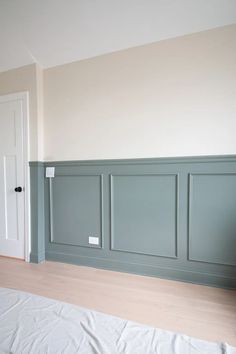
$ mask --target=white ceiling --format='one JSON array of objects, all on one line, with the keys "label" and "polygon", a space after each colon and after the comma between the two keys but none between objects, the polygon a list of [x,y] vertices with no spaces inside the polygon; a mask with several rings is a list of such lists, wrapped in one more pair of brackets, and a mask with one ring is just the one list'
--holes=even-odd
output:
[{"label": "white ceiling", "polygon": [[230,24],[236,23],[236,0],[0,0],[0,71],[2,71],[36,62],[45,68],[54,66],[99,55],[153,42]]}]

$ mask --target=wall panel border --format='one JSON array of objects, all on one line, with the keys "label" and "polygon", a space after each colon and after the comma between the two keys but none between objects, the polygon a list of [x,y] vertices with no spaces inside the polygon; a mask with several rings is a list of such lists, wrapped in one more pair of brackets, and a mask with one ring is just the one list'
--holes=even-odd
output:
[{"label": "wall panel border", "polygon": [[[178,217],[179,211],[178,188],[179,190],[178,184],[178,180],[179,176],[175,173],[168,173],[170,174],[164,173],[147,173],[145,174],[110,174],[110,249],[113,251],[125,252],[137,254],[142,254],[150,256],[176,259],[178,256]],[[148,252],[144,252],[132,250],[128,250],[124,248],[119,248],[115,247],[115,243],[114,220],[115,217],[114,212],[114,177],[150,177],[161,177],[170,176],[175,178],[175,203],[174,201],[175,207],[175,237],[174,244],[175,250],[173,256]]]},{"label": "wall panel border", "polygon": [[[191,250],[192,230],[191,230],[193,214],[192,210],[193,208],[193,186],[194,178],[201,177],[222,177],[235,176],[236,179],[236,173],[227,172],[225,173],[220,172],[214,173],[211,172],[207,173],[197,172],[199,173],[189,173],[188,176],[188,235],[187,241],[188,245],[187,256],[189,261],[196,262],[212,264],[216,264],[224,266],[236,266],[236,261],[232,263],[225,261],[216,261],[197,258],[193,256],[191,256]],[[235,241],[236,239],[236,227],[235,229]],[[222,202],[222,200],[220,200],[220,205]],[[236,218],[236,211],[235,213],[235,220]],[[235,186],[236,188],[236,184],[235,182]],[[214,247],[213,244],[212,247]]]}]

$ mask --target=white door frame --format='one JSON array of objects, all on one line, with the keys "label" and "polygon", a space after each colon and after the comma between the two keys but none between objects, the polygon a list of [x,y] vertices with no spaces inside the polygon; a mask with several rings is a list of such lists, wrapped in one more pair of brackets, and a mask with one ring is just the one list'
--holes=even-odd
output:
[{"label": "white door frame", "polygon": [[22,92],[19,92],[0,96],[0,103],[16,101],[22,101],[23,127],[23,150],[24,172],[24,204],[25,208],[24,223],[24,258],[26,262],[30,262],[31,240],[30,205],[30,182],[29,159],[29,153],[30,149],[29,140],[29,93],[26,91]]}]

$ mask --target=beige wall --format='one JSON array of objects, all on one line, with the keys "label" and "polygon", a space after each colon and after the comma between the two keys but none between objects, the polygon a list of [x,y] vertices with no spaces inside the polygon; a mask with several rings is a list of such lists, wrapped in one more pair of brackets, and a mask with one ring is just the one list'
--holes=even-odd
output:
[{"label": "beige wall", "polygon": [[38,161],[42,161],[44,157],[44,107],[44,103],[43,82],[43,72],[42,68],[38,65],[36,67],[37,88],[37,129],[38,149]]},{"label": "beige wall", "polygon": [[42,88],[40,92],[40,87],[42,87],[42,71],[36,64],[32,64],[16,69],[7,71],[0,74],[0,95],[15,93],[15,92],[28,91],[29,93],[29,126],[30,148],[30,160],[40,160],[43,158],[42,143],[42,132],[43,128],[41,126],[41,135],[39,136],[38,134],[40,130],[38,126],[43,124],[39,121],[43,121],[42,112],[41,114],[42,106]]},{"label": "beige wall", "polygon": [[50,160],[152,157],[162,156],[232,154],[236,153],[236,26],[234,25],[165,41],[48,69],[44,71],[44,98],[45,102],[44,137],[44,159]]},{"label": "beige wall", "polygon": [[234,25],[127,50],[45,70],[34,64],[5,72],[0,74],[0,95],[22,91],[29,91],[30,99],[30,160],[58,160],[114,158],[231,154],[236,154],[236,25]]}]

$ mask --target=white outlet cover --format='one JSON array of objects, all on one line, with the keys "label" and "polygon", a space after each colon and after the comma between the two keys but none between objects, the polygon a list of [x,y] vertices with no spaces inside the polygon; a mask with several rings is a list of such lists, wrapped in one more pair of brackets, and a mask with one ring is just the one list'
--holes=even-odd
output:
[{"label": "white outlet cover", "polygon": [[46,177],[49,178],[53,178],[55,175],[55,167],[46,167]]},{"label": "white outlet cover", "polygon": [[97,237],[93,237],[89,236],[89,244],[98,245],[99,245],[99,238]]}]

